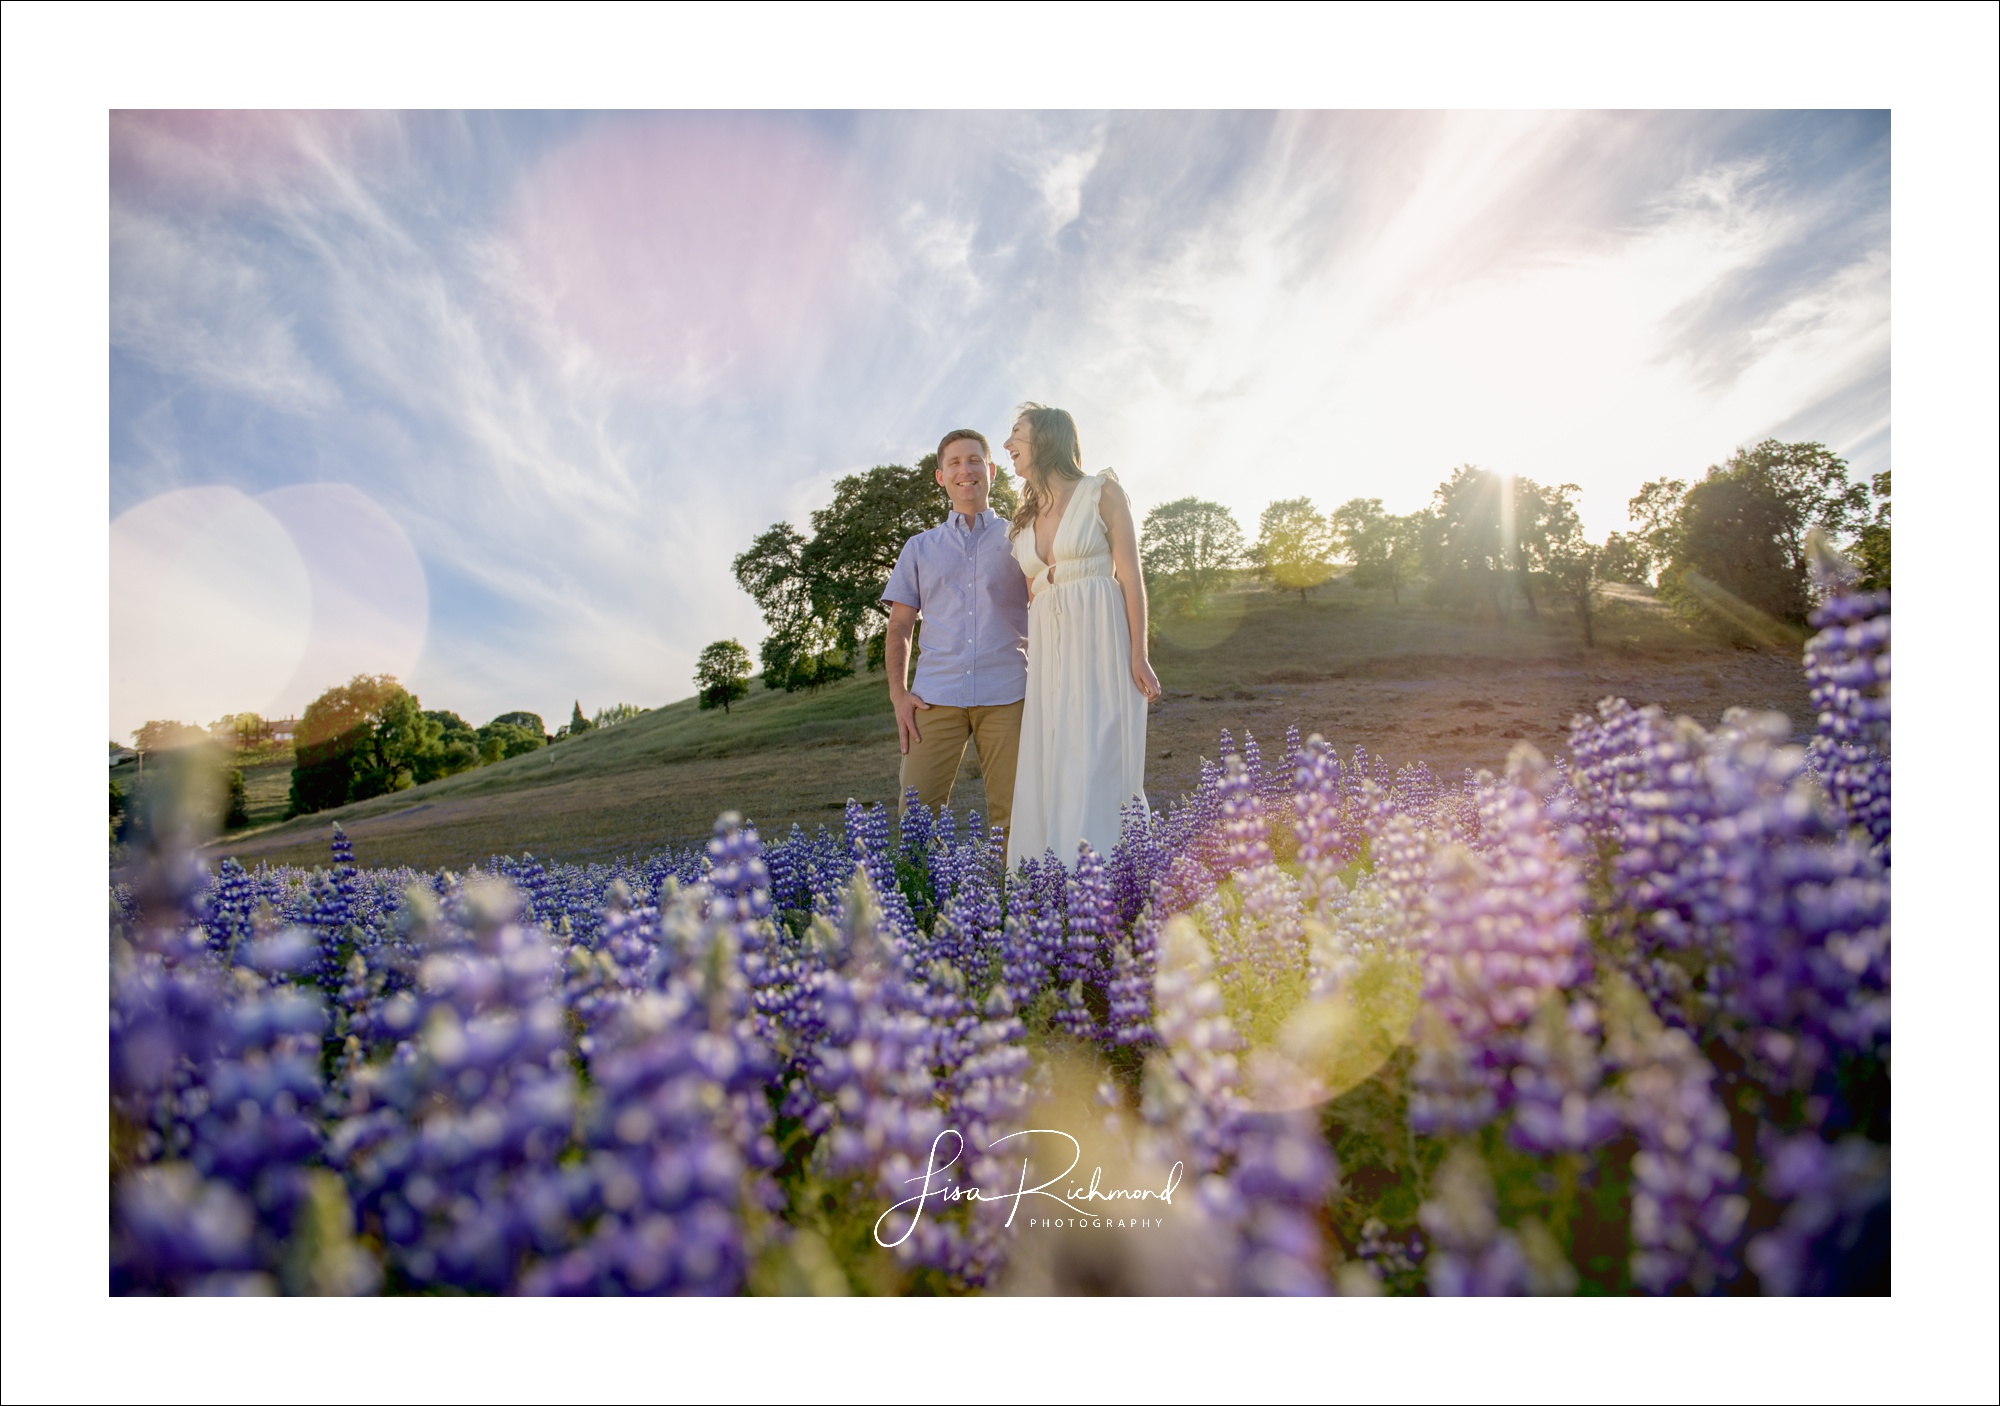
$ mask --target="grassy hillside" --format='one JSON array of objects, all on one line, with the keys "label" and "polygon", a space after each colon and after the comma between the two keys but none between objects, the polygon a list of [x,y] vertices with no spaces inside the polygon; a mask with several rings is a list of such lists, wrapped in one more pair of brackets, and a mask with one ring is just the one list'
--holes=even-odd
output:
[{"label": "grassy hillside", "polygon": [[[1201,620],[1165,622],[1154,658],[1166,692],[1149,719],[1148,791],[1162,805],[1193,782],[1222,727],[1253,731],[1274,758],[1288,724],[1321,732],[1345,751],[1358,743],[1399,763],[1423,760],[1447,777],[1467,766],[1499,767],[1516,740],[1559,751],[1570,716],[1612,693],[1712,721],[1731,704],[1774,708],[1806,720],[1808,702],[1795,651],[1751,652],[1719,646],[1666,615],[1644,592],[1621,589],[1606,605],[1596,649],[1585,651],[1573,616],[1546,608],[1538,620],[1519,612],[1505,627],[1409,602],[1399,606],[1335,581],[1304,601],[1245,585],[1214,604]],[[846,800],[894,802],[898,756],[885,678],[879,672],[843,681],[811,695],[756,691],[728,714],[699,711],[692,698],[534,753],[390,796],[230,836],[214,849],[246,861],[323,863],[333,820],[344,824],[363,863],[462,867],[501,852],[580,860],[638,853],[703,837],[719,810],[738,809],[774,835],[794,824],[837,823]],[[957,809],[983,806],[983,787],[970,751],[952,802]]]}]

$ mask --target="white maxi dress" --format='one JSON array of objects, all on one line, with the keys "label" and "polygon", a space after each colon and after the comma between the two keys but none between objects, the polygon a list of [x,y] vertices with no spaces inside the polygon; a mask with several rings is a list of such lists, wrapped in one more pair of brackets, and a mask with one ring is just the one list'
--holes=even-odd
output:
[{"label": "white maxi dress", "polygon": [[1032,523],[1014,539],[1014,552],[1030,584],[1027,676],[1007,858],[1010,872],[1022,859],[1038,860],[1050,850],[1073,868],[1081,841],[1107,857],[1120,837],[1120,808],[1135,797],[1143,803],[1147,702],[1131,675],[1130,631],[1123,594],[1115,576],[1108,537],[1097,508],[1109,471],[1080,480],[1053,535],[1050,563],[1038,559]]}]

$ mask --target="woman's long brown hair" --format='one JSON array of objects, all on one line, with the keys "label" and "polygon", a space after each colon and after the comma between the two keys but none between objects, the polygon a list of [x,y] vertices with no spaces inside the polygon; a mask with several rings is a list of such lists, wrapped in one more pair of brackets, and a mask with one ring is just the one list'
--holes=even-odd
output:
[{"label": "woman's long brown hair", "polygon": [[1025,418],[1030,426],[1029,440],[1031,461],[1028,471],[1022,474],[1022,497],[1009,529],[1010,540],[1030,528],[1042,508],[1046,488],[1056,479],[1079,481],[1085,476],[1081,463],[1080,443],[1074,420],[1067,411],[1030,402],[1017,408],[1017,420]]}]

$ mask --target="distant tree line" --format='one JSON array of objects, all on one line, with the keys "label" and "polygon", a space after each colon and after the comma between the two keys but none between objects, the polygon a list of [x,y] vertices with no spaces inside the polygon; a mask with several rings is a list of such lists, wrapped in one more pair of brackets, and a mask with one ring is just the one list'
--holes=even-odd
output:
[{"label": "distant tree line", "polygon": [[1802,626],[1812,605],[1807,540],[1814,532],[1847,549],[1871,589],[1888,587],[1890,576],[1890,473],[1884,470],[1865,485],[1848,480],[1846,462],[1817,443],[1767,440],[1709,469],[1699,481],[1664,479],[1647,482],[1627,506],[1636,530],[1592,542],[1581,527],[1579,489],[1462,465],[1435,489],[1425,509],[1390,515],[1378,498],[1353,498],[1323,517],[1307,497],[1276,501],[1266,508],[1251,543],[1224,505],[1189,496],[1153,508],[1143,520],[1141,547],[1156,612],[1199,614],[1217,591],[1248,569],[1279,591],[1296,591],[1302,601],[1344,566],[1353,585],[1388,591],[1394,602],[1415,586],[1431,604],[1484,612],[1503,625],[1518,609],[1536,618],[1546,604],[1571,610],[1591,645],[1604,585],[1654,586],[1667,604],[1739,637],[1755,639]]},{"label": "distant tree line", "polygon": [[530,753],[599,728],[617,725],[649,710],[622,703],[588,718],[576,701],[570,722],[550,734],[540,714],[524,710],[504,712],[477,729],[452,710],[424,710],[417,698],[390,676],[358,675],[347,683],[327,690],[309,705],[299,724],[287,816],[310,813],[409,788],[464,771]]}]

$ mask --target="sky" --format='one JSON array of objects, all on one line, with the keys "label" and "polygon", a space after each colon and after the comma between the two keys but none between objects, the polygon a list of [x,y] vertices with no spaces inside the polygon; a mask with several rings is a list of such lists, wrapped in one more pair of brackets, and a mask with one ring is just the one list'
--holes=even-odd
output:
[{"label": "sky", "polygon": [[1886,112],[1452,113],[112,113],[110,123],[111,736],[123,740],[146,719],[290,714],[354,672],[387,673],[474,723],[524,707],[556,727],[572,710],[686,698],[701,647],[732,636],[755,652],[762,621],[729,574],[730,559],[774,520],[804,521],[843,473],[915,460],[961,424],[1002,439],[1018,402],[1058,404],[1076,416],[1087,469],[1115,468],[1140,511],[1190,493],[1227,504],[1251,536],[1267,502],[1305,494],[1325,511],[1359,495],[1410,512],[1460,463],[1576,485],[1593,536],[1626,526],[1625,501],[1651,477],[1690,477],[1765,436],[1827,443],[1862,477],[1889,467],[1889,120]]}]

